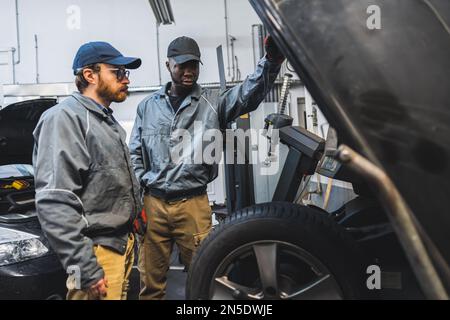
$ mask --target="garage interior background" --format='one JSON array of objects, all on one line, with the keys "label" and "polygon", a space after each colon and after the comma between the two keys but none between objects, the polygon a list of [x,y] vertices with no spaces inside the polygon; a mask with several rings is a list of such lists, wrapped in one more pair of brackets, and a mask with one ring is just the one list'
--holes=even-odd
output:
[{"label": "garage interior background", "polygon": [[[158,25],[148,0],[99,0],[95,1],[83,0],[0,0],[0,105],[5,106],[14,102],[40,97],[55,97],[62,99],[76,89],[71,68],[74,55],[81,44],[91,41],[108,41],[126,55],[140,57],[143,62],[141,68],[131,71],[130,98],[120,105],[112,105],[116,117],[130,136],[137,105],[143,98],[158,89],[160,85],[171,79],[165,67],[167,45],[175,38],[182,35],[193,37],[201,48],[203,64],[198,83],[218,87],[218,74],[216,46],[223,45],[226,81],[241,81],[254,70],[255,64],[260,53],[257,32],[261,22],[247,0],[170,0],[175,23],[167,25]],[[292,84],[288,100],[288,112],[294,119],[294,125],[301,125],[325,138],[328,128],[327,122],[295,74],[296,81]],[[310,193],[307,200],[323,208],[326,190],[329,194],[328,210],[336,209],[354,196],[350,184],[334,181],[329,182],[327,178],[314,175],[308,187]],[[278,173],[272,176],[262,176],[258,173],[261,165],[254,166],[255,199],[257,203],[270,201],[275,186],[282,167],[280,162]],[[208,188],[210,202],[219,205],[225,204],[225,193],[223,167],[219,176]],[[251,128],[262,129],[265,115],[276,111],[276,99],[272,99],[250,115]],[[289,69],[285,65],[280,76]],[[252,140],[253,149],[259,146]],[[282,156],[287,150],[281,150]]]}]

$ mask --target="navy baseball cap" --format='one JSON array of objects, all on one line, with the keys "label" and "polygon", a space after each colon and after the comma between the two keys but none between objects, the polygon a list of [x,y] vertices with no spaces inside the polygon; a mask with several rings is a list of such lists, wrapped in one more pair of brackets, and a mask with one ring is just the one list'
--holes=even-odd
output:
[{"label": "navy baseball cap", "polygon": [[74,59],[73,64],[73,71],[75,76],[79,70],[88,65],[98,63],[107,63],[112,65],[123,66],[128,69],[137,69],[141,64],[141,59],[133,57],[125,57],[116,49],[110,44],[106,42],[96,41],[98,42],[90,42],[82,45],[78,50]]},{"label": "navy baseball cap", "polygon": [[195,40],[188,37],[183,36],[175,39],[169,44],[167,54],[167,58],[173,58],[177,64],[181,64],[193,60],[201,62],[200,57],[201,56],[199,47]]}]

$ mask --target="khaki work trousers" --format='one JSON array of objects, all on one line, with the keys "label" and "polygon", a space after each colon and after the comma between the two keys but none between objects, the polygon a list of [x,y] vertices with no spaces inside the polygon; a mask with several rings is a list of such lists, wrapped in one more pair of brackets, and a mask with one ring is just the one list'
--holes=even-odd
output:
[{"label": "khaki work trousers", "polygon": [[[108,248],[98,245],[94,245],[93,249],[97,259],[97,261],[104,271],[108,284],[106,297],[102,297],[101,300],[126,300],[129,287],[129,278],[131,273],[134,260],[134,246],[135,242],[134,235],[130,233],[125,254],[122,255]],[[90,295],[87,290],[69,290],[67,296],[67,300],[95,300]]]},{"label": "khaki work trousers", "polygon": [[191,198],[173,202],[167,202],[151,196],[144,196],[144,204],[148,219],[147,232],[140,244],[139,251],[139,267],[141,283],[140,300],[160,299],[164,299],[166,291],[166,278],[170,263],[170,258],[174,242],[178,246],[182,263],[187,267],[189,266],[194,252],[200,243],[207,235],[210,231],[212,226],[211,215],[211,211],[207,194]]}]

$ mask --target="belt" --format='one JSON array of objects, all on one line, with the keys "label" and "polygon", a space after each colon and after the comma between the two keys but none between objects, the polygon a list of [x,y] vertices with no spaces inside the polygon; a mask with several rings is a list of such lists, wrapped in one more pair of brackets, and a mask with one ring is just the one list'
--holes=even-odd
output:
[{"label": "belt", "polygon": [[146,194],[150,194],[150,195],[162,200],[166,202],[173,202],[198,196],[206,194],[207,187],[205,185],[204,187],[194,188],[196,189],[185,190],[174,192],[168,193],[164,191],[162,191],[158,189],[150,188],[146,190]]}]

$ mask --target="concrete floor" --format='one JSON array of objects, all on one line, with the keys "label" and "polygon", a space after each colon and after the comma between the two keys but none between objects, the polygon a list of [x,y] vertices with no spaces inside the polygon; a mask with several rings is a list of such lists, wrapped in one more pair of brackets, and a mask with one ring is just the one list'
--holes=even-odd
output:
[{"label": "concrete floor", "polygon": [[[185,300],[185,286],[187,275],[185,272],[177,270],[169,270],[168,274],[167,287],[166,300]],[[133,269],[131,276],[131,287],[128,296],[128,300],[138,300],[139,294],[139,273],[137,269]]]},{"label": "concrete floor", "polygon": [[[167,281],[166,300],[185,300],[185,285],[187,277],[187,272],[183,272],[183,266],[178,263],[178,251],[175,245],[171,260],[171,268],[168,273],[167,277]],[[137,300],[139,297],[139,272],[136,265],[134,266],[130,277],[130,290],[128,294],[128,300]]]}]

